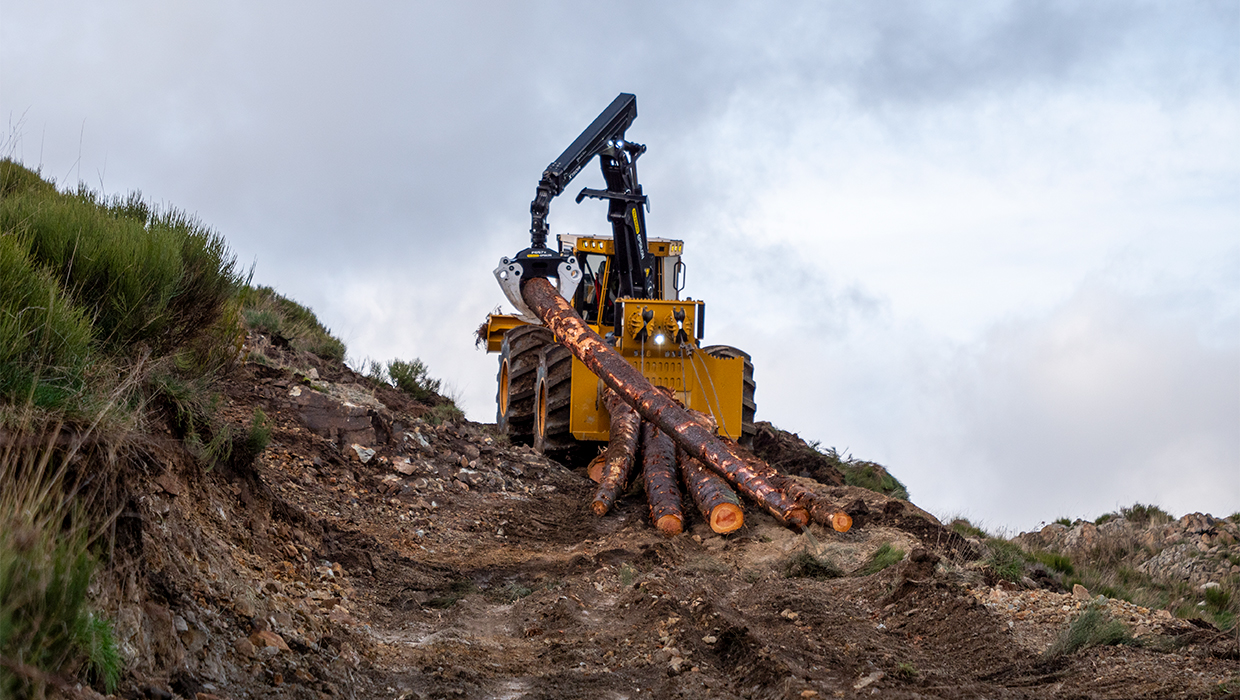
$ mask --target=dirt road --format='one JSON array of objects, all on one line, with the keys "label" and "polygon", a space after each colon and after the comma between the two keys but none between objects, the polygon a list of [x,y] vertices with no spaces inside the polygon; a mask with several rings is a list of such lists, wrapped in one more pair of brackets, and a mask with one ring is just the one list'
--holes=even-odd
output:
[{"label": "dirt road", "polygon": [[[1090,648],[1067,655],[1043,654],[1085,604],[1065,592],[989,585],[973,545],[910,504],[848,486],[817,486],[842,503],[855,503],[853,530],[792,532],[755,508],[747,508],[745,528],[719,537],[696,519],[681,537],[665,540],[647,521],[642,497],[630,495],[603,519],[589,512],[592,481],[575,471],[496,437],[489,426],[459,421],[430,425],[427,410],[391,391],[366,389],[344,368],[319,365],[313,378],[250,362],[231,377],[223,417],[243,426],[258,405],[275,423],[271,443],[254,467],[203,471],[168,445],[160,463],[132,487],[138,496],[119,540],[135,563],[112,594],[123,648],[131,660],[130,694],[247,698],[828,698],[843,697],[926,698],[1197,698],[1240,692],[1234,639],[1148,612],[1144,644]],[[340,406],[345,415],[366,415],[375,433],[373,452],[331,442],[301,396],[322,395],[313,406]],[[884,545],[903,554],[898,564],[867,574],[872,555]]]}]

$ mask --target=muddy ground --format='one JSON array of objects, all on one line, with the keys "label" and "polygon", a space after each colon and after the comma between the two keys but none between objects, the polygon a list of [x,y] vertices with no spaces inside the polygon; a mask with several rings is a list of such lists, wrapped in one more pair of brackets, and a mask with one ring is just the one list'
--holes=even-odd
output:
[{"label": "muddy ground", "polygon": [[[751,507],[744,528],[726,538],[715,535],[695,516],[683,536],[665,540],[648,523],[642,498],[632,493],[604,518],[589,513],[592,485],[583,472],[508,443],[488,426],[458,420],[431,425],[432,411],[391,390],[376,391],[346,369],[268,346],[230,376],[220,418],[242,429],[259,406],[274,423],[270,444],[254,464],[201,469],[170,435],[147,446],[147,466],[131,485],[133,497],[118,526],[119,562],[99,596],[116,614],[118,636],[131,667],[122,692],[127,697],[372,698],[1197,698],[1240,692],[1235,639],[1141,608],[1122,620],[1144,634],[1140,646],[1095,647],[1064,656],[1044,653],[1084,603],[1044,582],[1036,589],[995,581],[978,559],[979,549],[914,506],[863,489],[805,481],[853,511],[856,526],[844,535],[818,527],[798,534]],[[906,552],[904,560],[875,574],[862,573],[872,553],[886,543]],[[842,577],[807,578],[806,554],[834,563]],[[373,431],[372,454],[351,447],[359,419]],[[307,414],[310,406],[343,411],[335,428]]]}]

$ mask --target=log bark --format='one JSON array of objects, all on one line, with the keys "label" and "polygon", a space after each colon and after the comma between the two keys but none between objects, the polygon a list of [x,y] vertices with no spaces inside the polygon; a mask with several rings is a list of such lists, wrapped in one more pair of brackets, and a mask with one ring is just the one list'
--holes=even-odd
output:
[{"label": "log bark", "polygon": [[830,527],[838,532],[846,532],[851,528],[852,519],[846,512],[832,505],[823,497],[794,479],[780,472],[766,462],[755,457],[746,459],[753,469],[782,491],[800,507],[805,509],[810,515],[812,521]]},{"label": "log bark", "polygon": [[641,373],[626,361],[583,321],[547,279],[535,278],[522,283],[522,297],[533,312],[554,332],[558,340],[646,420],[652,422],[692,456],[736,486],[739,491],[764,507],[782,522],[800,527],[809,523],[809,513],[756,473],[733,448],[726,445],[695,421],[669,397],[655,390]]},{"label": "log bark", "polygon": [[676,450],[674,442],[653,424],[645,420],[642,425],[642,455],[644,480],[651,521],[664,536],[674,536],[682,533],[684,520],[682,495],[678,486],[678,474],[675,456]]},{"label": "log bark", "polygon": [[611,418],[611,424],[609,444],[603,455],[604,459],[599,486],[591,506],[594,513],[599,516],[605,515],[618,497],[629,485],[636,457],[641,417],[609,389],[605,389],[603,403]]},{"label": "log bark", "polygon": [[678,450],[678,463],[687,491],[704,519],[716,534],[725,534],[736,530],[744,525],[744,517],[739,498],[725,480],[714,472],[707,469],[698,461],[682,450]]}]

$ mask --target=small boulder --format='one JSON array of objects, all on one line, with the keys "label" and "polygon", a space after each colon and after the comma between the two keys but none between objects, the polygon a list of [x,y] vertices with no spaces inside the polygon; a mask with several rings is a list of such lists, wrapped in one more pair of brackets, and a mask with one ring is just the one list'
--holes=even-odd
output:
[{"label": "small boulder", "polygon": [[362,445],[354,443],[349,446],[354,454],[356,460],[364,464],[369,462],[375,455],[375,450],[365,447]]},{"label": "small boulder", "polygon": [[261,630],[253,633],[248,639],[256,649],[270,648],[274,648],[280,651],[289,652],[290,650],[287,644],[281,636],[269,630]]}]

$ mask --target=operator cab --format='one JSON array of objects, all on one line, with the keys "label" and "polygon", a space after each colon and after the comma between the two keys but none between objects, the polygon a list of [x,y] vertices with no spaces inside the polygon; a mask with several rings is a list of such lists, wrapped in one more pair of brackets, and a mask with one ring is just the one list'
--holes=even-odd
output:
[{"label": "operator cab", "polygon": [[[558,237],[561,255],[571,254],[577,257],[583,278],[573,298],[573,306],[586,322],[594,326],[615,326],[615,304],[619,287],[619,275],[615,273],[615,245],[611,236],[584,236],[562,233]],[[652,237],[648,239],[648,252],[654,256],[654,268],[650,272],[653,277],[656,299],[679,300],[680,291],[684,289],[685,266],[681,259],[683,241]]]}]

